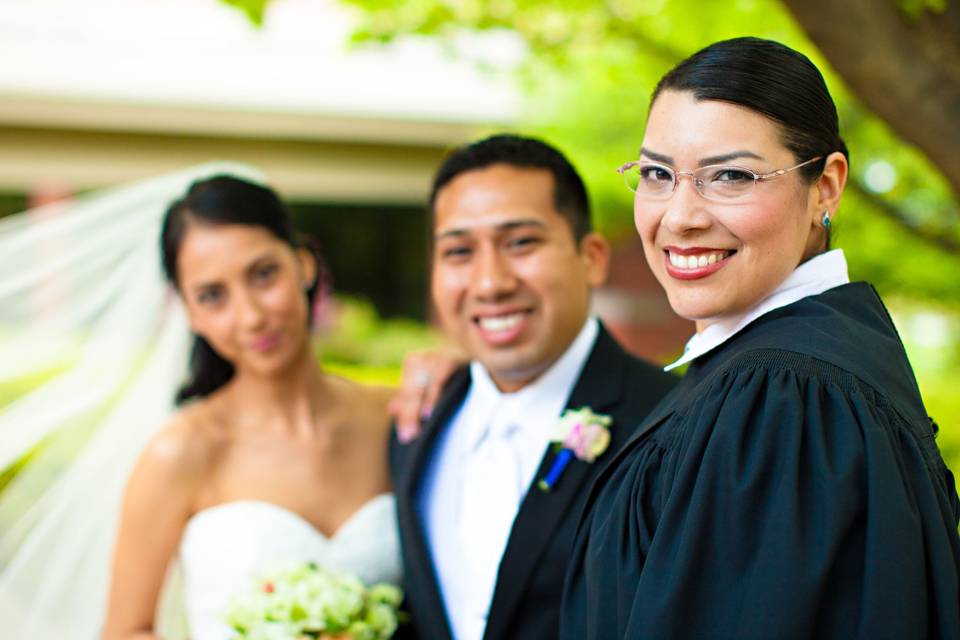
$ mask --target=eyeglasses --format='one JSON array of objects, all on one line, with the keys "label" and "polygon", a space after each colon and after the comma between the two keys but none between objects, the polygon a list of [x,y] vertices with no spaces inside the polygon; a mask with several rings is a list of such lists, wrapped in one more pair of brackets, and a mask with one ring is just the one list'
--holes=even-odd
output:
[{"label": "eyeglasses", "polygon": [[653,200],[665,200],[671,197],[683,177],[691,178],[697,191],[707,200],[724,203],[743,199],[753,192],[758,182],[770,180],[819,160],[823,156],[818,156],[791,167],[764,174],[759,174],[743,167],[728,165],[714,165],[702,167],[692,171],[681,171],[664,164],[641,160],[629,162],[618,168],[617,172],[622,175],[628,189],[645,198]]}]

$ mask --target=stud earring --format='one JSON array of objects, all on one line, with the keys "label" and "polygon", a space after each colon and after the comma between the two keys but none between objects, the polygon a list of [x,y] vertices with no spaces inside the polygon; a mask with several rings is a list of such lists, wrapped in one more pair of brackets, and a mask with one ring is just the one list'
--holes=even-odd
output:
[{"label": "stud earring", "polygon": [[829,212],[825,211],[822,218],[822,225],[825,230],[826,242],[826,249],[829,250],[830,246],[830,242],[831,222]]}]

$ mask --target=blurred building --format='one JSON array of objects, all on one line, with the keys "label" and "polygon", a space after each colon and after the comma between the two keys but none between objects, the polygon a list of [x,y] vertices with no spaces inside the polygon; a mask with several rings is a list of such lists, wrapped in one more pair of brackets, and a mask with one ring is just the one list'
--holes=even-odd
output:
[{"label": "blurred building", "polygon": [[[274,0],[264,28],[255,30],[240,13],[215,0],[128,0],[120,4],[111,0],[6,0],[0,15],[0,159],[0,213],[8,213],[55,198],[215,160],[240,161],[258,167],[291,204],[301,226],[318,237],[341,291],[367,295],[384,315],[426,316],[426,255],[427,221],[423,207],[432,174],[447,149],[486,130],[507,127],[517,118],[519,97],[508,73],[524,53],[520,44],[504,36],[455,43],[454,56],[436,41],[406,41],[384,47],[348,47],[354,18],[332,0]],[[645,280],[621,277],[622,284],[601,297],[602,306],[639,351],[660,355],[677,350],[673,317]],[[618,268],[631,272],[635,256]]]}]

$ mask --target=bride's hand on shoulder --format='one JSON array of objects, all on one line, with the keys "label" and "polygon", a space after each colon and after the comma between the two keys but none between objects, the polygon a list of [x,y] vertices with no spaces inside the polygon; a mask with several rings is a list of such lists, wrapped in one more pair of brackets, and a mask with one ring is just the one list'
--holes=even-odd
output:
[{"label": "bride's hand on shoulder", "polygon": [[108,609],[102,637],[106,640],[153,638],[152,631],[156,606],[170,560],[175,555],[184,526],[193,511],[198,488],[208,470],[211,457],[210,445],[195,426],[192,411],[188,410],[177,415],[154,436],[141,455],[129,478],[123,502],[114,553]]},{"label": "bride's hand on shoulder", "polygon": [[429,418],[446,383],[455,371],[467,363],[469,359],[463,351],[455,347],[448,345],[437,348],[409,353],[404,359],[401,386],[389,403],[389,410],[396,423],[397,435],[400,442],[409,442],[420,435],[422,421]]}]

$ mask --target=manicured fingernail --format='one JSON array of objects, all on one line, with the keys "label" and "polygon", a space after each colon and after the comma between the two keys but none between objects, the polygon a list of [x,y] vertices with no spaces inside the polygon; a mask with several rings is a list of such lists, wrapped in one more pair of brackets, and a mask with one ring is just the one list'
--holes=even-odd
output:
[{"label": "manicured fingernail", "polygon": [[398,426],[397,431],[398,440],[401,444],[405,444],[410,442],[414,436],[414,432],[412,428],[406,427],[402,427]]},{"label": "manicured fingernail", "polygon": [[425,420],[429,419],[431,417],[434,407],[432,406],[424,406],[421,411],[421,418]]}]

